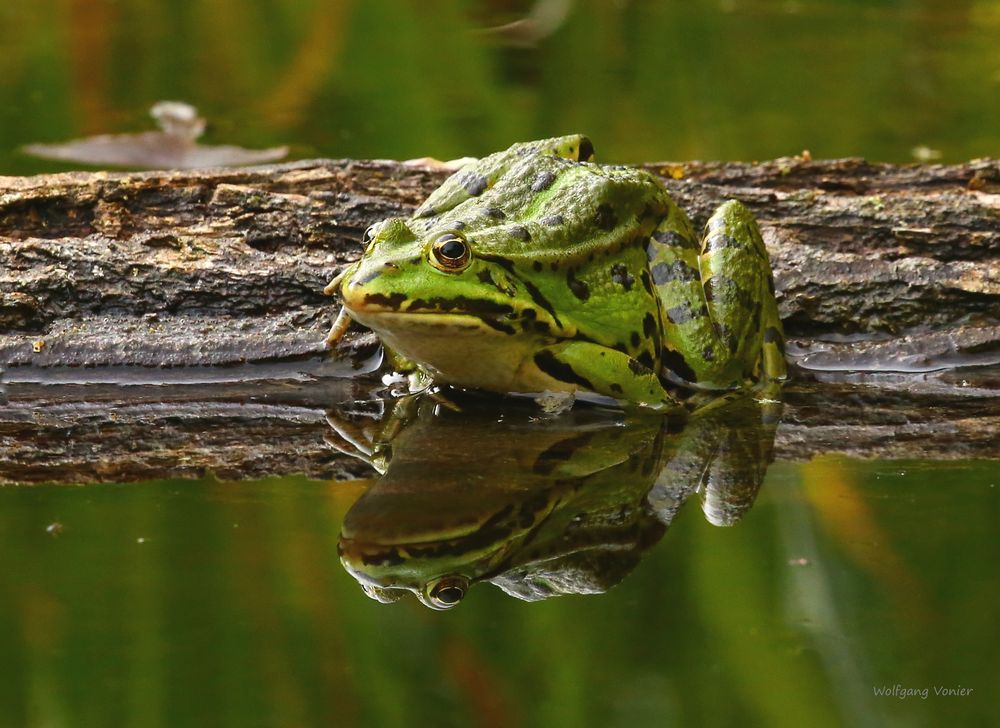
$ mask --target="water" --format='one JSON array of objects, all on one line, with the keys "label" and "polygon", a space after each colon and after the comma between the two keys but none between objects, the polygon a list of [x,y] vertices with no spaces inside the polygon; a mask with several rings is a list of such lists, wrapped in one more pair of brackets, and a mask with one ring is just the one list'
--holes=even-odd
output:
[{"label": "water", "polygon": [[[166,481],[120,486],[6,488],[0,491],[0,545],[8,558],[0,579],[1,725],[469,725],[642,725],[986,725],[996,714],[990,693],[1000,674],[992,645],[997,637],[996,527],[998,510],[995,462],[867,462],[831,457],[772,466],[754,506],[736,528],[715,528],[690,501],[661,541],[621,584],[602,596],[567,596],[536,603],[521,602],[480,584],[452,612],[433,613],[411,599],[384,606],[368,599],[339,563],[336,544],[343,517],[364,485],[288,478],[250,482]],[[972,687],[968,697],[880,698],[872,689],[898,685],[908,688]],[[64,530],[55,537],[45,527],[58,521]]]},{"label": "water", "polygon": [[[201,473],[206,450],[230,450],[252,464],[253,448],[287,441],[289,463],[312,462],[332,431],[315,401],[272,408],[250,388],[214,383],[219,415],[171,404],[169,387],[130,408],[116,400],[86,405],[78,398],[19,408],[15,388],[0,420],[0,444],[10,454],[36,436],[50,459],[23,478],[59,471],[62,483],[0,488],[0,726],[158,725],[706,725],[926,726],[998,724],[992,689],[998,682],[997,461],[874,458],[892,448],[876,441],[866,459],[788,447],[804,407],[777,430],[778,458],[769,466],[767,433],[751,438],[759,470],[733,482],[736,525],[716,527],[707,486],[673,493],[684,505],[661,520],[636,511],[615,453],[636,454],[678,441],[685,431],[674,428],[659,445],[635,422],[627,430],[639,438],[555,463],[604,476],[577,492],[599,494],[587,515],[622,496],[622,528],[601,531],[618,567],[601,587],[584,568],[568,583],[607,592],[525,602],[502,592],[485,569],[452,611],[432,612],[410,594],[386,606],[370,599],[338,555],[342,529],[445,536],[504,501],[506,486],[530,490],[544,447],[587,433],[612,443],[608,422],[500,425],[528,472],[473,460],[485,447],[472,426],[445,438],[454,480],[478,487],[466,502],[439,477],[444,466],[425,465],[414,480],[358,465],[346,481],[300,476],[233,481],[218,477],[77,486],[117,462]],[[900,162],[921,158],[951,162],[1000,154],[1000,5],[991,0],[868,2],[801,1],[575,2],[549,34],[491,30],[526,14],[531,3],[408,2],[46,0],[0,4],[0,175],[66,170],[17,151],[22,144],[150,129],[146,109],[161,98],[191,101],[211,120],[206,142],[260,148],[290,144],[293,157],[450,158],[487,153],[521,140],[582,130],[592,136],[601,160],[760,159],[809,151],[817,158],[853,155]],[[419,438],[394,453],[397,463],[436,453]],[[260,430],[254,418],[292,423],[283,430]],[[953,456],[965,451],[927,442],[924,451]],[[415,495],[427,502],[391,511]],[[188,448],[181,463],[170,441]]]}]

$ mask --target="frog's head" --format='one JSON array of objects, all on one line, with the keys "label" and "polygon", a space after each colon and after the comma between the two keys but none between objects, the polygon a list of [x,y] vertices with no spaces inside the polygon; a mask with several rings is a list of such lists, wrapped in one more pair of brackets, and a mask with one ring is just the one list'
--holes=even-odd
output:
[{"label": "frog's head", "polygon": [[[392,492],[388,493],[369,492],[356,502],[345,518],[338,544],[338,552],[343,566],[359,583],[367,596],[384,603],[396,601],[409,592],[424,605],[435,610],[446,610],[458,605],[464,599],[472,585],[494,574],[512,550],[516,549],[553,508],[555,499],[538,496],[520,501],[482,504],[472,489],[457,487],[438,488],[427,494],[418,489]],[[493,493],[484,495],[488,501]]]},{"label": "frog's head", "polygon": [[[376,332],[384,343],[403,356],[426,367],[440,382],[503,391],[510,389],[510,378],[527,352],[529,338],[540,333],[554,333],[559,326],[555,312],[526,276],[519,275],[514,258],[500,254],[486,242],[501,226],[486,213],[468,222],[454,218],[433,220],[392,218],[374,225],[363,236],[367,246],[360,260],[345,272],[339,287],[344,306],[352,318]],[[489,362],[488,372],[478,372],[473,362]]]}]

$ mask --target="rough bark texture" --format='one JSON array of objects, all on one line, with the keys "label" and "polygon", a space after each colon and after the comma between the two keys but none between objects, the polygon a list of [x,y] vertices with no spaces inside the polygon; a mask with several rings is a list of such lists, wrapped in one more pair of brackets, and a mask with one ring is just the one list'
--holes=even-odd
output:
[{"label": "rough bark texture", "polygon": [[[140,466],[115,465],[104,475],[82,455],[89,446],[111,459],[117,435],[135,447],[137,433],[103,415],[85,415],[88,406],[27,399],[32,382],[163,381],[275,378],[294,372],[323,373],[322,340],[335,308],[320,290],[341,265],[357,257],[360,232],[376,219],[408,212],[447,175],[446,171],[387,162],[308,161],[247,169],[123,174],[75,173],[29,178],[0,178],[0,362],[11,390],[11,402],[0,415],[5,480],[50,480],[65,473],[44,469],[42,439],[32,456],[25,422],[41,436],[48,430],[34,418],[49,418],[53,443],[93,426],[94,437],[76,458],[80,479],[131,479],[214,470],[244,477],[271,472],[348,473],[330,452],[292,461],[266,449],[294,433],[298,416],[266,416],[260,440],[241,461],[238,428],[214,445],[192,426],[216,405],[185,405],[187,414],[122,399],[110,409],[148,424],[152,448],[165,422],[182,423],[158,467],[143,454]],[[855,454],[902,456],[936,455],[944,427],[954,443],[970,442],[974,456],[1000,455],[981,435],[986,426],[996,433],[996,382],[927,375],[920,383],[883,374],[833,375],[835,371],[923,371],[1000,362],[1000,163],[987,159],[954,166],[888,166],[851,159],[817,162],[796,158],[757,164],[649,164],[699,225],[724,198],[740,198],[758,214],[771,254],[792,359],[818,379],[866,379],[809,391],[823,406],[796,441],[791,420],[778,453],[800,458],[828,446]],[[854,421],[843,408],[845,387],[866,400],[864,417],[886,414],[877,421]],[[61,462],[73,460],[62,444],[50,453]],[[927,406],[939,413],[937,420],[923,416]]]}]

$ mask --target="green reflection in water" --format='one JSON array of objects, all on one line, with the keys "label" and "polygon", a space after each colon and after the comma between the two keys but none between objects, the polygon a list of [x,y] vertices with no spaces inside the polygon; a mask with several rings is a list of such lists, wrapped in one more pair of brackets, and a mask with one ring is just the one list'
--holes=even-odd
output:
[{"label": "green reflection in water", "polygon": [[[0,491],[0,546],[6,558],[0,584],[0,725],[313,725],[408,724],[414,719],[455,726],[487,711],[504,725],[602,725],[672,718],[683,724],[880,725],[893,717],[913,725],[982,724],[993,710],[987,692],[1000,676],[995,656],[1000,592],[996,579],[997,468],[995,463],[861,462],[823,458],[803,465],[775,464],[753,508],[734,529],[710,527],[692,505],[682,509],[663,540],[623,583],[601,597],[567,597],[531,604],[510,599],[490,587],[474,589],[458,610],[440,615],[409,600],[382,606],[367,599],[339,563],[335,547],[343,515],[365,486],[286,478],[235,484],[211,480],[114,486],[6,488]],[[872,686],[967,686],[972,696],[902,700],[874,696]],[[45,530],[56,521],[64,528],[56,537]]]},{"label": "green reflection in water", "polygon": [[233,143],[252,148],[291,144],[297,156],[403,157],[481,155],[523,140],[581,131],[601,140],[608,161],[703,158],[758,159],[810,151],[817,157],[858,155],[905,162],[916,145],[940,150],[946,162],[1000,153],[1000,44],[1000,13],[994,0],[882,2],[815,0],[779,3],[756,0],[613,3],[577,0],[561,26],[534,44],[512,44],[512,38],[483,31],[522,16],[530,2],[485,6],[458,1],[435,3],[432,10],[403,0],[272,1],[44,0],[36,3],[5,3],[0,10],[0,173],[26,173],[60,168],[16,153],[18,145],[105,132],[139,131],[148,128],[146,109],[158,99],[177,98],[196,104],[213,123],[205,143]]},{"label": "green reflection in water", "polygon": [[373,464],[382,474],[346,513],[338,546],[343,564],[374,600],[391,603],[410,593],[431,609],[455,608],[477,582],[489,582],[518,599],[536,601],[567,594],[601,594],[620,582],[661,538],[684,502],[698,492],[707,520],[723,527],[735,524],[752,505],[770,462],[781,405],[773,400],[763,406],[749,396],[730,395],[692,416],[578,406],[557,415],[542,415],[532,400],[503,401],[454,393],[447,407],[435,397],[407,397],[392,401],[376,423],[382,399],[328,412],[330,445]]}]

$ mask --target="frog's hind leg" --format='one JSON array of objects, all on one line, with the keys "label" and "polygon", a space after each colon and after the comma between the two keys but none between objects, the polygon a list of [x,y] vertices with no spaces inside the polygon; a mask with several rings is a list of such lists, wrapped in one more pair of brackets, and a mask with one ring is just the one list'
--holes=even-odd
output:
[{"label": "frog's hind leg", "polygon": [[743,376],[766,382],[784,379],[787,371],[784,355],[784,336],[775,298],[774,279],[767,250],[753,214],[741,203],[732,199],[719,207],[708,222],[701,248],[700,267],[705,298],[711,316],[725,345],[742,369]]},{"label": "frog's hind leg", "polygon": [[665,388],[656,373],[625,353],[595,343],[580,341],[568,341],[541,348],[525,363],[560,384],[555,391],[572,391],[578,388],[620,400],[659,410],[678,408],[683,404]]},{"label": "frog's hind leg", "polygon": [[649,246],[650,271],[662,302],[666,345],[662,353],[664,368],[675,379],[704,389],[730,389],[748,380],[771,380],[784,378],[785,372],[781,326],[773,294],[773,280],[765,246],[751,213],[740,202],[730,201],[719,208],[709,221],[703,241],[698,245],[686,215],[674,205],[655,231]]}]

